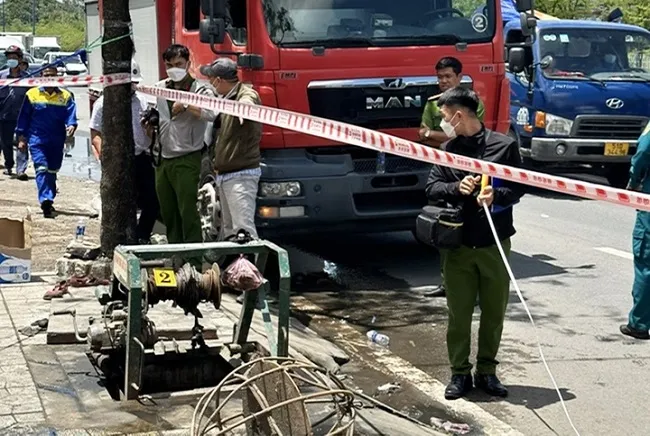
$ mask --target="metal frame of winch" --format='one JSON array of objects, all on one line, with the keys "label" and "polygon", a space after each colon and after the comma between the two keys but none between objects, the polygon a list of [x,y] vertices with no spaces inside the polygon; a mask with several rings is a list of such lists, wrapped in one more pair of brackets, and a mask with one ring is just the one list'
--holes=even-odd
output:
[{"label": "metal frame of winch", "polygon": [[269,283],[265,279],[263,285],[257,290],[245,292],[239,319],[234,328],[233,341],[230,345],[240,349],[246,344],[254,312],[259,301],[269,345],[269,351],[273,356],[288,357],[289,322],[290,310],[290,269],[288,255],[284,249],[268,241],[262,240],[255,240],[244,244],[228,242],[152,245],[119,246],[114,250],[112,287],[119,286],[121,292],[127,291],[128,316],[125,353],[126,357],[122,400],[130,400],[137,399],[140,391],[145,350],[142,333],[143,298],[146,302],[147,276],[147,269],[166,266],[155,261],[178,257],[186,259],[202,257],[207,254],[211,257],[215,257],[242,254],[256,254],[256,266],[263,276],[267,268],[268,255],[274,252],[277,256],[279,272],[279,287],[277,341],[275,337],[267,300]]}]

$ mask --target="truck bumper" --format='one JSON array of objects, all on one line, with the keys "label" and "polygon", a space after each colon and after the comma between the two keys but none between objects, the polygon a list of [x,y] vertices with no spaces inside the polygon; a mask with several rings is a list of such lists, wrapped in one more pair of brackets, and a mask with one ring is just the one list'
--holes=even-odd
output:
[{"label": "truck bumper", "polygon": [[[521,149],[522,156],[536,161],[547,162],[555,162],[598,163],[626,163],[630,161],[636,150],[637,140],[615,140],[593,139],[561,138],[544,138],[534,137],[530,142],[530,147]],[[605,152],[612,147],[625,152],[623,155],[606,155]],[[619,145],[611,146],[608,144],[624,144],[624,146]],[[627,151],[623,150],[627,147]]]},{"label": "truck bumper", "polygon": [[[304,150],[277,150],[266,152],[263,161],[256,217],[258,231],[266,237],[276,234],[295,234],[319,232],[374,232],[412,230],[415,226],[415,219],[427,201],[424,190],[430,167],[425,163],[386,155],[386,172],[380,175],[376,171],[376,157],[355,160],[350,154],[316,155]],[[301,187],[300,195],[293,197],[272,197],[262,196],[264,183],[299,182]]]}]

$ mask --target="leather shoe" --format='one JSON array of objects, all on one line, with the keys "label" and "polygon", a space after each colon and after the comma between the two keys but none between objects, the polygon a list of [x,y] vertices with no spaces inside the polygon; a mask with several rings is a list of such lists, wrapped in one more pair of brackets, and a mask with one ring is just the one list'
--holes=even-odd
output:
[{"label": "leather shoe", "polygon": [[472,379],[471,375],[464,375],[452,375],[451,381],[447,386],[445,390],[445,399],[449,400],[453,400],[458,399],[464,396],[473,388]]},{"label": "leather shoe", "polygon": [[507,397],[508,393],[507,389],[499,380],[496,375],[492,374],[480,374],[476,373],[474,377],[474,385],[482,390],[486,393],[492,396],[501,397]]},{"label": "leather shoe", "polygon": [[646,340],[650,339],[650,334],[646,331],[638,330],[633,328],[628,325],[621,325],[620,328],[620,332],[625,335],[638,339],[641,339]]}]

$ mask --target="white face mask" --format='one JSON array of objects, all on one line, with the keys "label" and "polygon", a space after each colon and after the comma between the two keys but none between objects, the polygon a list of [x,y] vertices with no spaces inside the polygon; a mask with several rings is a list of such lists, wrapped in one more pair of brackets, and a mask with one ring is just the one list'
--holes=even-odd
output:
[{"label": "white face mask", "polygon": [[182,68],[178,68],[174,67],[175,68],[170,68],[166,70],[168,76],[171,80],[175,82],[179,82],[183,80],[187,75],[187,70],[186,70]]},{"label": "white face mask", "polygon": [[[440,126],[443,131],[448,138],[450,139],[454,139],[457,135],[456,130],[455,130],[459,123],[455,124],[457,125],[452,125],[451,122],[445,121],[447,120],[442,119],[440,122]],[[455,116],[455,114],[453,118],[452,116],[452,121]]]},{"label": "white face mask", "polygon": [[15,59],[11,59],[7,60],[7,66],[12,69],[18,67],[19,63],[19,61]]}]

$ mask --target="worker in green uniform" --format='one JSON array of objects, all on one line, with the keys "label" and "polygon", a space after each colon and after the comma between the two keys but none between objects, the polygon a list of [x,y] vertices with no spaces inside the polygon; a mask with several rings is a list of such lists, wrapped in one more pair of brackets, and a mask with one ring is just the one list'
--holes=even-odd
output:
[{"label": "worker in green uniform", "polygon": [[[510,239],[514,234],[512,207],[524,193],[521,185],[496,179],[482,187],[481,176],[434,164],[426,185],[426,193],[429,200],[446,202],[446,206],[460,210],[462,221],[462,241],[456,248],[443,250],[442,263],[447,293],[448,319],[447,344],[452,376],[444,394],[447,399],[456,399],[465,395],[474,385],[495,396],[507,396],[507,390],[496,377],[497,353],[499,348],[509,294],[509,278],[481,203],[485,202],[492,210],[491,214],[498,237],[506,253],[510,253]],[[437,102],[442,115],[441,127],[451,138],[446,145],[446,150],[452,153],[516,167],[522,165],[517,143],[506,135],[486,129],[478,117],[479,99],[474,91],[459,86],[444,92]],[[471,373],[472,365],[469,361],[471,340],[471,325],[477,295],[481,312],[476,371],[473,384]]]},{"label": "worker in green uniform", "polygon": [[[650,339],[649,331],[650,325],[650,212],[638,210],[632,237],[632,248],[634,260],[634,279],[632,291],[633,305],[628,317],[628,323],[620,326],[620,331],[625,335],[644,340]],[[650,194],[650,180],[647,176],[650,169],[650,122],[639,139],[636,153],[632,159],[630,173],[630,180],[628,184],[628,189]]]},{"label": "worker in green uniform", "polygon": [[[201,165],[202,150],[204,146],[203,140],[208,122],[214,121],[215,115],[213,111],[158,97],[156,107],[159,113],[159,130],[158,139],[162,159],[155,171],[155,182],[162,220],[166,227],[168,243],[202,242],[201,222],[196,203],[197,199]],[[214,97],[214,91],[208,83],[200,83],[190,73],[190,53],[188,47],[174,44],[165,50],[162,57],[167,69],[168,79],[160,82],[156,86]]]},{"label": "worker in green uniform", "polygon": [[[440,127],[442,115],[438,105],[437,100],[440,95],[436,95],[429,98],[425,106],[422,117],[421,126],[419,133],[420,139],[424,144],[439,148],[451,138]],[[462,78],[462,63],[457,58],[451,57],[444,57],[437,62],[436,66],[436,70],[440,91],[443,92],[455,87],[460,86]],[[444,277],[442,271],[441,274],[444,282],[431,292],[428,296],[437,297],[441,297],[445,296]],[[483,102],[479,99],[479,107],[477,113],[478,118],[482,123],[484,116],[484,107]]]}]

